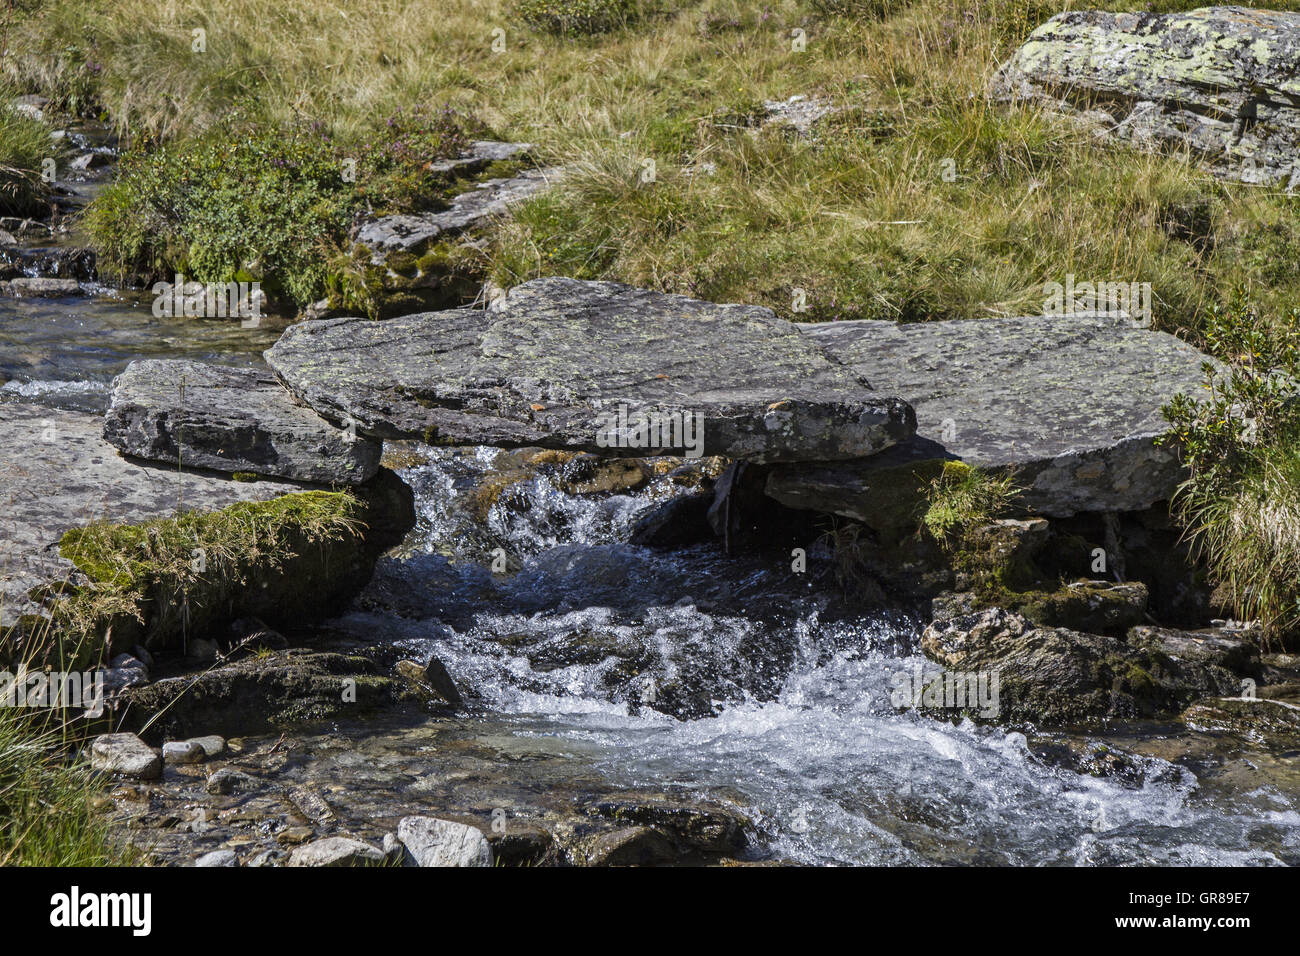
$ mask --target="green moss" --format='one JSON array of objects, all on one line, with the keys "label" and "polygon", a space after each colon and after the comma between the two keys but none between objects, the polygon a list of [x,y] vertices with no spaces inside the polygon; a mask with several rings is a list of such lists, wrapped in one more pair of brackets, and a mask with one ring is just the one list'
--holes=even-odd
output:
[{"label": "green moss", "polygon": [[259,481],[262,477],[256,473],[241,471],[233,472],[231,476],[233,481],[250,483]]},{"label": "green moss", "polygon": [[267,600],[267,590],[290,606],[296,600],[318,600],[293,591],[327,583],[320,575],[330,569],[329,545],[361,539],[361,505],[350,493],[314,491],[288,495],[265,502],[245,502],[214,512],[193,512],[136,525],[97,523],[68,530],[60,541],[60,553],[91,581],[87,586],[69,590],[55,605],[55,618],[66,655],[85,662],[100,659],[107,643],[127,636],[160,646],[237,613],[243,601]]}]

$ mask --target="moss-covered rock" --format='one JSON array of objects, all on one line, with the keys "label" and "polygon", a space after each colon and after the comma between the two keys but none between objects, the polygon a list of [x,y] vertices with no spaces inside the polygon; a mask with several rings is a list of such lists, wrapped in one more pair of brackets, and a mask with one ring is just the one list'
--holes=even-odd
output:
[{"label": "moss-covered rock", "polygon": [[398,542],[415,521],[412,494],[392,473],[384,471],[366,485],[346,492],[308,491],[261,502],[242,502],[217,511],[195,511],[139,524],[98,523],[69,529],[60,541],[60,551],[84,576],[86,582],[67,591],[55,607],[54,618],[66,646],[76,648],[77,659],[92,660],[138,643],[157,650],[176,646],[186,639],[218,631],[235,619],[255,616],[274,626],[298,625],[338,614],[368,580],[379,553]]}]

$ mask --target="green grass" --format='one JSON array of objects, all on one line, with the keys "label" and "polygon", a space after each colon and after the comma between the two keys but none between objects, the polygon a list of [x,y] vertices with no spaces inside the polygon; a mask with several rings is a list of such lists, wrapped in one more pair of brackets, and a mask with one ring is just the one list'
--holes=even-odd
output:
[{"label": "green grass", "polygon": [[0,866],[90,866],[127,865],[140,862],[138,853],[114,839],[107,821],[91,807],[98,786],[87,769],[68,760],[69,740],[62,729],[49,714],[24,712],[14,708],[0,708]]},{"label": "green grass", "polygon": [[922,519],[923,526],[940,542],[947,542],[963,531],[988,522],[1004,514],[1011,506],[1017,493],[1013,476],[993,474],[957,461],[944,462],[942,473],[931,481],[926,497],[926,510]]},{"label": "green grass", "polygon": [[0,83],[0,216],[36,216],[48,209],[49,187],[41,175],[44,160],[62,161],[63,153],[51,139],[49,126],[22,114],[8,105],[15,93]]}]

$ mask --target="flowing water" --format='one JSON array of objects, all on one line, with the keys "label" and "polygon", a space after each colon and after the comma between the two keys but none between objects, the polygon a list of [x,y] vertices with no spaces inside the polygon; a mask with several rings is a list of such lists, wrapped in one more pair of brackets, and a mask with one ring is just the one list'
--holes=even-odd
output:
[{"label": "flowing water", "polygon": [[[752,855],[811,863],[1268,864],[1300,862],[1300,778],[1294,753],[1275,753],[1172,725],[1120,725],[1104,735],[1035,735],[928,718],[890,705],[893,675],[918,665],[919,623],[901,612],[857,611],[838,596],[817,553],[805,575],[792,572],[788,553],[726,557],[707,545],[667,553],[626,543],[635,517],[674,490],[666,478],[628,495],[568,495],[543,475],[511,490],[480,520],[469,505],[471,492],[496,465],[497,452],[419,449],[400,474],[415,488],[421,520],[401,550],[386,558],[352,612],[323,630],[399,644],[407,657],[439,657],[467,697],[466,715],[420,723],[343,725],[309,733],[285,774],[326,788],[339,813],[352,819],[394,818],[418,805],[534,808],[582,794],[631,790],[716,795],[743,807],[755,827]],[[0,300],[0,399],[103,409],[111,377],[135,357],[183,356],[232,364],[254,363],[279,332],[274,323],[243,330],[234,322],[153,318],[146,298],[91,288],[94,295],[56,300]],[[1087,754],[1103,743],[1122,769],[1100,777],[1050,755],[1054,743]]]}]

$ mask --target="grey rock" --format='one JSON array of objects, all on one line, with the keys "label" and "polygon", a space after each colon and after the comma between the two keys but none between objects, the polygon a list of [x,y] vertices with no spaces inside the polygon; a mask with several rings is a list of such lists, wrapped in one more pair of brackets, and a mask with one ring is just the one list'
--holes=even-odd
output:
[{"label": "grey rock", "polygon": [[161,777],[163,764],[157,752],[138,737],[129,733],[116,733],[98,736],[92,743],[90,751],[90,765],[92,769],[138,779],[157,779]]},{"label": "grey rock", "polygon": [[298,404],[267,370],[218,366],[185,360],[144,360],[132,362],[114,381],[111,402],[104,424],[104,438],[126,454],[144,459],[229,473],[244,472],[322,484],[357,485],[377,474],[382,446],[333,426],[309,409]]},{"label": "grey rock", "polygon": [[237,856],[233,850],[223,849],[209,852],[199,857],[195,862],[195,867],[237,867]]},{"label": "grey rock", "polygon": [[149,676],[148,669],[144,662],[128,654],[120,654],[111,660],[110,665],[104,672],[104,687],[107,694],[112,695],[123,689],[148,682]]},{"label": "grey rock", "polygon": [[208,793],[216,795],[228,795],[240,792],[250,792],[259,788],[258,780],[250,775],[230,768],[221,768],[209,775],[206,781],[205,788]]},{"label": "grey rock", "polygon": [[200,747],[203,751],[206,757],[214,757],[222,755],[226,749],[226,742],[223,737],[215,735],[204,736],[191,738],[187,743],[191,743]]},{"label": "grey rock", "polygon": [[477,828],[456,822],[421,816],[408,816],[399,821],[397,836],[418,866],[425,867],[490,867],[493,863],[492,850],[484,834]]},{"label": "grey rock", "polygon": [[526,170],[515,177],[488,180],[453,198],[448,209],[437,212],[385,216],[363,223],[355,235],[355,241],[372,251],[372,262],[381,263],[388,253],[395,251],[418,253],[434,240],[452,237],[486,223],[490,218],[504,214],[511,205],[544,189],[559,177],[561,171],[556,168]]},{"label": "grey rock", "polygon": [[0,448],[0,498],[7,506],[0,533],[0,630],[17,624],[21,614],[43,615],[43,602],[28,595],[33,588],[79,579],[73,565],[59,555],[58,542],[68,529],[97,519],[134,523],[175,515],[178,498],[190,507],[221,508],[241,501],[268,500],[302,487],[274,481],[243,483],[212,476],[187,473],[178,475],[176,467],[154,467],[124,459],[102,437],[102,421],[99,416],[17,403],[1,403],[0,428],[8,439]]},{"label": "grey rock", "polygon": [[[952,673],[985,675],[990,688],[995,674],[998,685],[996,715],[977,715],[1001,723],[1031,722],[1057,726],[1085,724],[1113,717],[1168,716],[1207,693],[1226,693],[1239,687],[1236,676],[1215,665],[1189,661],[1175,661],[1146,647],[1131,647],[1116,638],[1058,628],[1036,627],[1020,615],[998,608],[993,608],[932,623],[922,635],[921,646],[925,655]],[[975,707],[966,708],[973,718]]]},{"label": "grey rock", "polygon": [[1158,651],[1176,659],[1218,666],[1239,674],[1252,675],[1259,673],[1261,665],[1259,647],[1254,641],[1243,639],[1240,631],[1223,628],[1209,628],[1191,631],[1186,631],[1143,625],[1130,629],[1127,642],[1134,647],[1145,647]]},{"label": "grey rock", "polygon": [[30,298],[56,298],[80,295],[82,290],[78,280],[69,278],[34,277],[20,277],[0,284],[6,293],[15,297]]},{"label": "grey rock", "polygon": [[462,702],[462,698],[445,666],[435,657],[426,664],[422,665],[414,661],[404,660],[396,662],[395,669],[398,674],[416,683],[449,704],[458,705]]},{"label": "grey rock", "polygon": [[1205,158],[1217,174],[1249,182],[1297,184],[1300,179],[1300,98],[1295,83],[1300,70],[1300,14],[1226,6],[1166,14],[1074,11],[1058,14],[1038,28],[993,79],[993,96],[1044,101],[1096,123],[1099,133],[1143,145],[1183,147]]},{"label": "grey rock", "polygon": [[170,741],[163,744],[162,753],[164,762],[175,764],[190,764],[199,763],[206,759],[206,753],[202,746],[194,742],[188,741]]},{"label": "grey rock", "polygon": [[379,850],[358,840],[340,836],[324,838],[296,848],[290,854],[288,867],[333,867],[376,866],[385,862],[384,854]]},{"label": "grey rock", "polygon": [[[359,319],[307,322],[291,327],[266,354],[267,362],[296,395],[332,421],[354,420],[359,432],[380,438],[415,438],[438,443],[558,448],[610,455],[644,455],[648,447],[615,447],[620,409],[634,426],[639,414],[684,415],[703,426],[703,454],[753,460],[834,460],[868,456],[912,435],[913,415],[906,403],[865,385],[861,378],[825,356],[819,344],[764,308],[710,303],[608,283],[552,278],[532,281],[512,289],[499,311],[488,313],[463,310],[419,314],[377,323]],[[668,455],[690,443],[681,432],[656,446]]]},{"label": "grey rock", "polygon": [[1202,364],[1210,358],[1172,335],[1135,327],[1113,317],[1066,315],[1001,319],[941,321],[903,325],[869,320],[802,326],[804,333],[884,394],[898,395],[916,409],[917,436],[880,456],[844,465],[779,466],[768,476],[767,493],[789,507],[810,508],[863,520],[878,508],[874,484],[934,459],[957,458],[973,466],[999,471],[1015,470],[1025,508],[1054,518],[1092,511],[1136,511],[1167,499],[1183,475],[1172,448],[1155,446],[1155,438],[1168,430],[1160,409],[1179,392],[1198,393],[1203,379]]}]

